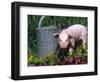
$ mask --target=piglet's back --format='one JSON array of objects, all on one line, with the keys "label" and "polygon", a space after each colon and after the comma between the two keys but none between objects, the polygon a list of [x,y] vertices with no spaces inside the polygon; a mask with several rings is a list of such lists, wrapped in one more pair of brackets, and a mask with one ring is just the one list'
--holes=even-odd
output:
[{"label": "piglet's back", "polygon": [[72,30],[75,31],[79,32],[77,31],[82,31],[86,29],[86,27],[82,25],[78,24],[75,24],[70,26],[66,29]]},{"label": "piglet's back", "polygon": [[69,31],[71,33],[72,32],[75,38],[78,39],[81,37],[81,33],[86,31],[86,27],[82,25],[78,24],[74,24],[74,25],[68,27],[66,31]]}]

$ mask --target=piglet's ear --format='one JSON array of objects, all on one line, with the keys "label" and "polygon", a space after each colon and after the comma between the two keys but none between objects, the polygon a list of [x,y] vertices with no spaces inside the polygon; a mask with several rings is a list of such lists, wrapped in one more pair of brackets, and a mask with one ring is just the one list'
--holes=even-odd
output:
[{"label": "piglet's ear", "polygon": [[56,38],[58,38],[60,33],[55,33],[52,35]]}]

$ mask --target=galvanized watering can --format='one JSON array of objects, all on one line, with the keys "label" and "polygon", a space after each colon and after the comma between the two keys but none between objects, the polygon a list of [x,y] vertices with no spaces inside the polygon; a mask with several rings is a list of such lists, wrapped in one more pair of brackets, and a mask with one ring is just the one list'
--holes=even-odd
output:
[{"label": "galvanized watering can", "polygon": [[57,40],[54,38],[53,33],[55,33],[57,29],[57,27],[52,25],[51,26],[47,26],[41,27],[41,24],[43,20],[45,17],[46,16],[42,16],[39,21],[38,27],[37,30],[37,44],[38,48],[37,51],[37,55],[40,57],[42,57],[55,52],[57,45]]}]

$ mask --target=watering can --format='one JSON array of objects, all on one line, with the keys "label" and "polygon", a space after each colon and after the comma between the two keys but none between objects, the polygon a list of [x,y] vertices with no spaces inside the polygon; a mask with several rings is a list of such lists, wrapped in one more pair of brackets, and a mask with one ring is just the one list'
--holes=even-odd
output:
[{"label": "watering can", "polygon": [[37,51],[37,55],[40,57],[42,57],[55,52],[57,47],[57,40],[54,38],[53,33],[55,33],[57,31],[57,27],[53,25],[47,26],[42,26],[44,27],[41,26],[42,22],[45,17],[46,16],[42,16],[40,19],[38,24],[38,28],[36,29],[37,31],[37,47],[38,47]]}]

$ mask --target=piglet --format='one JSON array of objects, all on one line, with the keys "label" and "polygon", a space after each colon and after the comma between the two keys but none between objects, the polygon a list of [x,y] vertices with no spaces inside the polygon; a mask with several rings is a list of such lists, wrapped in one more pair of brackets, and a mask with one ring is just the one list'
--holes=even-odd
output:
[{"label": "piglet", "polygon": [[[77,42],[80,41],[82,41],[83,48],[87,47],[86,46],[87,40],[87,28],[84,26],[79,24],[75,24],[68,27],[69,28],[64,29],[59,33],[55,33],[52,35],[56,38],[58,38],[58,41],[60,49],[69,49],[70,53],[71,52],[73,51],[75,47]],[[69,47],[69,45],[70,45],[70,46]]]}]

